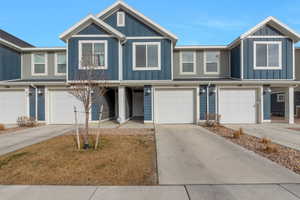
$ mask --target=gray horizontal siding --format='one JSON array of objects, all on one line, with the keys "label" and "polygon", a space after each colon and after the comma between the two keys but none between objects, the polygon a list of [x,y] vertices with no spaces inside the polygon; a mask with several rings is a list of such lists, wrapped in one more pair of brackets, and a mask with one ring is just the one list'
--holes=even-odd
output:
[{"label": "gray horizontal siding", "polygon": [[[60,76],[55,75],[55,53],[58,53],[56,52],[46,52],[47,54],[47,67],[48,73],[47,75],[39,76],[32,76],[32,53],[34,52],[29,52],[27,53],[23,53],[22,58],[22,79],[29,80],[35,79],[40,80],[50,79],[57,80],[64,80],[66,79],[66,75]],[[66,52],[64,51],[57,51],[60,52]]]},{"label": "gray horizontal siding", "polygon": [[230,76],[229,57],[230,52],[226,50],[220,50],[220,73],[216,75],[210,74],[204,74],[204,51],[202,50],[197,50],[196,53],[196,74],[192,75],[180,74],[180,52],[183,52],[181,51],[174,51],[173,60],[174,67],[173,69],[173,73],[174,79],[187,78],[194,78],[213,77],[228,77]]},{"label": "gray horizontal siding", "polygon": [[241,46],[240,44],[238,45],[232,49],[231,50],[230,52],[231,56],[231,77],[236,78],[241,78]]},{"label": "gray horizontal siding", "polygon": [[[171,80],[171,45],[172,45],[171,41],[167,39],[162,39],[164,40],[129,40],[124,44],[123,49],[123,79],[126,80]],[[160,42],[161,44],[161,70],[153,70],[137,71],[133,71],[133,42]]]},{"label": "gray horizontal siding", "polygon": [[118,80],[118,40],[114,38],[100,37],[75,37],[77,38],[72,38],[69,40],[68,47],[68,71],[69,69],[68,78],[70,80],[75,80],[79,77],[82,70],[79,70],[79,41],[82,40],[106,40],[108,44],[108,69],[106,70],[95,70],[96,74],[99,78],[99,79],[112,80]]},{"label": "gray horizontal siding", "polygon": [[[243,40],[244,67],[243,71],[244,79],[292,79],[293,77],[293,44],[292,40],[285,38],[275,38],[267,39],[250,38]],[[254,45],[254,41],[282,41],[282,70],[254,70],[254,50],[253,52]]]},{"label": "gray horizontal siding", "polygon": [[262,27],[254,33],[251,35],[258,36],[279,36],[284,35],[274,28],[268,25],[266,25]]},{"label": "gray horizontal siding", "polygon": [[125,27],[118,27],[117,24],[117,11],[114,12],[114,13],[104,20],[107,23],[125,35],[128,36],[134,37],[135,36],[162,36],[154,30],[145,24],[143,23],[135,17],[130,14],[126,12],[125,23]]},{"label": "gray horizontal siding", "polygon": [[0,81],[4,80],[8,80],[17,79],[21,78],[21,54],[5,46],[0,44]]}]

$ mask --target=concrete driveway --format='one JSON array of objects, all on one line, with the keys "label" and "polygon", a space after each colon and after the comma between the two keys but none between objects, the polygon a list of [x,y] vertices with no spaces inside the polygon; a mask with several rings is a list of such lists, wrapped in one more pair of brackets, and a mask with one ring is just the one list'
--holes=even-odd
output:
[{"label": "concrete driveway", "polygon": [[0,155],[15,151],[17,150],[33,144],[38,143],[63,134],[71,130],[71,126],[69,125],[47,125],[49,126],[44,126],[33,128],[26,129],[14,132],[15,133],[11,133],[1,134],[0,137]]},{"label": "concrete driveway", "polygon": [[266,124],[244,125],[226,125],[226,127],[231,128],[237,130],[240,128],[244,128],[243,129],[247,134],[255,136],[261,138],[265,137],[270,139],[274,142],[288,147],[296,149],[300,151],[300,131],[288,129],[291,128],[299,128],[299,130],[300,130],[300,125],[298,124],[293,125],[285,124],[275,124],[271,123],[273,124]]},{"label": "concrete driveway", "polygon": [[228,141],[225,139],[212,133],[201,127],[190,125],[158,125],[156,133],[157,145],[158,163],[159,183],[162,184],[246,184],[279,183],[300,183],[300,176],[291,171],[276,164],[258,155]]}]

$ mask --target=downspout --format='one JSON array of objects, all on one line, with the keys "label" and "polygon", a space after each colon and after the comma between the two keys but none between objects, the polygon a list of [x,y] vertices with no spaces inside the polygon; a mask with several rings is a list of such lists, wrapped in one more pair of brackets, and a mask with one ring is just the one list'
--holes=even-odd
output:
[{"label": "downspout", "polygon": [[31,87],[35,88],[35,120],[37,121],[38,120],[37,116],[38,104],[38,89],[35,85],[34,87],[34,84],[31,84]]}]

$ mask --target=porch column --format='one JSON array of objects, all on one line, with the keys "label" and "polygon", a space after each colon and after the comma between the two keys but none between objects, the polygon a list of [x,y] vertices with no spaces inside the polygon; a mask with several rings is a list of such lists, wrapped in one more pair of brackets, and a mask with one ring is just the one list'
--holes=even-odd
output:
[{"label": "porch column", "polygon": [[126,113],[125,108],[125,88],[124,86],[120,86],[119,88],[118,86],[118,121],[120,124],[125,122],[126,117],[125,114]]},{"label": "porch column", "polygon": [[285,119],[288,120],[289,125],[290,124],[294,124],[294,87],[290,87],[288,88],[287,89],[285,95],[286,99],[285,97]]}]

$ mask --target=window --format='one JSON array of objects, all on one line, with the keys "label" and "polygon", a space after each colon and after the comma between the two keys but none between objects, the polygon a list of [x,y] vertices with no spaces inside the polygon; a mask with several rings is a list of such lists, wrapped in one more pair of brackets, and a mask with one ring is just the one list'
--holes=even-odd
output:
[{"label": "window", "polygon": [[219,68],[220,56],[220,52],[216,51],[207,51],[205,52],[204,53],[204,73],[207,74],[219,74]]},{"label": "window", "polygon": [[47,75],[47,54],[45,53],[34,53],[36,54],[32,54],[32,75]]},{"label": "window", "polygon": [[277,94],[277,102],[285,102],[285,94]]},{"label": "window", "polygon": [[180,73],[183,74],[195,74],[196,72],[196,52],[184,51],[180,53],[180,58],[181,62],[180,67]]},{"label": "window", "polygon": [[79,68],[82,69],[89,67],[93,67],[96,69],[107,69],[107,41],[79,41],[79,62],[80,60]]},{"label": "window", "polygon": [[125,25],[125,13],[123,12],[117,12],[117,26],[120,27],[124,27]]},{"label": "window", "polygon": [[136,70],[160,70],[160,59],[161,52],[160,49],[160,43],[158,42],[148,42],[144,43],[140,42],[136,42],[138,43],[133,43],[133,69]]},{"label": "window", "polygon": [[65,75],[66,73],[66,54],[64,53],[56,53],[56,55],[55,53],[56,57],[55,59],[56,61],[55,64],[56,62],[55,66],[56,64],[55,73],[57,75]]},{"label": "window", "polygon": [[254,42],[254,69],[281,69],[282,52],[281,47],[281,42],[273,41],[269,42],[265,42],[258,41]]}]

